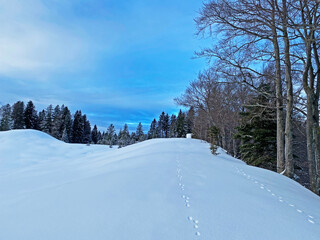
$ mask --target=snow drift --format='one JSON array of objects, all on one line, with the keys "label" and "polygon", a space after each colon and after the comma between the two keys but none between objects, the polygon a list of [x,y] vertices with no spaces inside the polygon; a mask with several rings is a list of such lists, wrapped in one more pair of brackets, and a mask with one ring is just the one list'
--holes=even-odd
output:
[{"label": "snow drift", "polygon": [[195,139],[154,139],[120,149],[92,145],[68,144],[59,141],[41,132],[30,130],[19,130],[15,131],[0,132],[0,239],[11,240],[29,239],[36,240],[70,240],[135,239],[139,240],[176,239],[218,239],[269,240],[298,239],[318,240],[320,236],[320,198],[294,181],[273,172],[245,165],[242,161],[230,157],[220,148],[218,156],[213,156],[210,152],[208,144]]}]

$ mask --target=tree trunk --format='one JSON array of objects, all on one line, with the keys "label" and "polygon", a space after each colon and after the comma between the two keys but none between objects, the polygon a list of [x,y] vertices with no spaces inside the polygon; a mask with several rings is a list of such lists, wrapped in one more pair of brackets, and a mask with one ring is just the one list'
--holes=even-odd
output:
[{"label": "tree trunk", "polygon": [[285,72],[286,76],[287,94],[286,116],[285,133],[285,166],[286,172],[285,170],[285,175],[293,179],[294,173],[293,150],[293,136],[292,129],[293,107],[293,89],[291,71],[290,49],[290,45],[287,28],[288,23],[287,8],[287,0],[282,0],[283,7],[282,18],[282,27],[284,44],[285,48],[284,47],[285,61]]},{"label": "tree trunk", "polygon": [[314,100],[311,92],[310,91],[308,95],[307,93],[307,123],[306,127],[307,143],[307,151],[309,163],[309,164],[310,186],[312,190],[312,191],[316,192],[316,173],[315,169],[316,169],[314,145],[314,136],[313,138],[314,131],[312,117],[313,119],[313,108],[312,104],[313,100]]},{"label": "tree trunk", "polygon": [[284,125],[283,112],[282,91],[281,70],[280,53],[278,40],[278,36],[276,27],[275,16],[275,3],[276,2],[272,1],[272,35],[273,33],[272,39],[274,50],[275,65],[276,73],[275,81],[276,89],[276,95],[277,129],[277,172],[279,173],[284,171],[285,164],[284,157]]}]

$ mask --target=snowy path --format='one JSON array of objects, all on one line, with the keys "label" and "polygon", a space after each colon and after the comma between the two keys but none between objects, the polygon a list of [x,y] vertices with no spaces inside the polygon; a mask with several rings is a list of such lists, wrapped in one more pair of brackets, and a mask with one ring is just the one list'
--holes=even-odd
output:
[{"label": "snowy path", "polygon": [[89,146],[66,144],[62,143],[41,133],[33,131],[13,131],[0,134],[0,200],[0,240],[19,240],[23,239],[42,240],[88,240],[103,240],[107,239],[122,240],[132,239],[143,240],[193,240],[197,239],[220,240],[228,239],[247,240],[299,240],[303,239],[319,240],[320,232],[320,198],[290,179],[272,172],[248,166],[242,162],[227,155],[220,148],[218,157],[210,153],[208,144],[192,139],[156,139],[119,149],[112,149],[102,146]]}]

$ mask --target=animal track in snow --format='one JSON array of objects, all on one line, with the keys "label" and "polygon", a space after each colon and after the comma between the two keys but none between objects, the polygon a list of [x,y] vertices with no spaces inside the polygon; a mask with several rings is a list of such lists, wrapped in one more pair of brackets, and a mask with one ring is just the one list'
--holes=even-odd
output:
[{"label": "animal track in snow", "polygon": [[312,215],[308,215],[302,210],[298,208],[293,204],[286,201],[280,196],[277,196],[274,192],[273,194],[272,190],[267,187],[263,184],[258,183],[260,182],[259,181],[244,172],[242,169],[236,168],[237,172],[238,173],[246,178],[256,184],[261,184],[259,185],[260,189],[265,190],[269,193],[272,195],[270,196],[276,197],[278,201],[278,202],[283,203],[295,209],[296,211],[297,212],[306,216],[307,217],[307,221],[312,224],[316,224],[316,221],[315,221],[313,216]]}]

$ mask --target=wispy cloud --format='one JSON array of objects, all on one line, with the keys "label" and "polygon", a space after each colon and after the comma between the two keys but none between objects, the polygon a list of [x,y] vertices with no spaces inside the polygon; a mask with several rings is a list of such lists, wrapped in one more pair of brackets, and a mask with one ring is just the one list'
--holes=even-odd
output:
[{"label": "wispy cloud", "polygon": [[[34,79],[45,80],[54,72],[74,72],[89,67],[91,58],[102,48],[102,43],[97,41],[93,44],[91,31],[101,24],[90,20],[82,22],[78,22],[71,18],[59,17],[54,9],[50,9],[39,0],[0,0],[0,74],[5,76],[14,77],[31,77]],[[78,24],[82,24],[79,28]],[[106,46],[109,44],[104,42]]]}]

